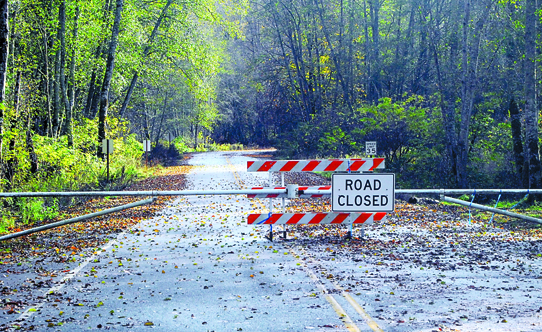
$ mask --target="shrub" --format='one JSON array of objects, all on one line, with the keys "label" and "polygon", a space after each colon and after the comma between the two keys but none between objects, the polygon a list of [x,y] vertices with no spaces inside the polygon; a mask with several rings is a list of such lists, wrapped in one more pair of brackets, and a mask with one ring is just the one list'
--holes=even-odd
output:
[{"label": "shrub", "polygon": [[[106,175],[106,161],[97,157],[96,152],[99,146],[97,139],[96,120],[84,119],[74,126],[74,146],[69,149],[66,135],[56,139],[38,135],[33,135],[33,143],[39,164],[37,171],[32,172],[30,162],[29,152],[24,141],[19,140],[16,146],[17,156],[17,168],[10,186],[10,191],[19,192],[50,192],[59,191],[94,190],[111,186],[105,181]],[[141,166],[140,160],[142,153],[141,143],[137,142],[135,135],[128,135],[121,123],[112,123],[110,135],[114,140],[114,152],[110,157],[110,176],[116,186],[122,187],[134,179],[145,175],[144,170]],[[26,223],[56,216],[60,208],[73,202],[73,198],[17,198],[8,201],[0,210],[4,224],[0,227],[13,226],[16,220]]]}]

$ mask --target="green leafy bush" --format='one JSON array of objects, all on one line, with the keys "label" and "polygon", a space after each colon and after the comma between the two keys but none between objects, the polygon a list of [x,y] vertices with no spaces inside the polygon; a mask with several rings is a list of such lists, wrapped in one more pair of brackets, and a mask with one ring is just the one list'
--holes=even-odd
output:
[{"label": "green leafy bush", "polygon": [[[14,148],[17,154],[16,170],[13,177],[9,183],[9,190],[15,192],[44,192],[90,190],[95,190],[112,186],[106,180],[106,161],[98,158],[96,153],[99,146],[97,140],[96,120],[84,119],[74,127],[74,146],[69,149],[66,135],[56,139],[38,135],[33,135],[33,144],[38,162],[38,169],[33,173],[31,169],[30,154],[26,145],[21,143]],[[110,157],[110,178],[114,185],[120,188],[136,178],[145,176],[145,170],[141,166],[142,144],[136,140],[135,134],[129,135],[122,124],[112,121],[109,136],[114,139],[114,152]],[[57,215],[60,208],[71,203],[71,198],[15,198],[8,201],[0,211],[4,224],[0,227],[13,226],[16,220],[25,223],[53,217]]]}]

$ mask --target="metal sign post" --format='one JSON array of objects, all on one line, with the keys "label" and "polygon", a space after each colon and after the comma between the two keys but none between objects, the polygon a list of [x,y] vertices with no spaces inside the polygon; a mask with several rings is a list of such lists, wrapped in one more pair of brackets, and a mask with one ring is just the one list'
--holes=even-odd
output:
[{"label": "metal sign post", "polygon": [[151,150],[151,141],[149,140],[143,140],[143,149],[145,153],[145,161],[146,161],[145,165],[147,168],[148,164],[148,156],[147,152],[150,152]]},{"label": "metal sign post", "polygon": [[114,141],[111,139],[103,139],[102,142],[102,153],[107,155],[107,179],[108,183],[110,179],[110,162],[109,155],[113,153],[114,151]]}]

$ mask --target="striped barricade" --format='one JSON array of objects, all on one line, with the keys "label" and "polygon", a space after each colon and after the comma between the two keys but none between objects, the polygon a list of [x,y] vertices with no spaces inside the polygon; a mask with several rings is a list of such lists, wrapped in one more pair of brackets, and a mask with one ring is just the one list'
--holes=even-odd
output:
[{"label": "striped barricade", "polygon": [[[362,213],[284,213],[262,214],[252,214],[248,215],[248,224],[257,225],[277,224],[282,225],[318,224],[362,224],[366,225],[371,224],[375,221],[385,221],[387,214],[383,212],[374,213],[368,212]],[[351,216],[354,218],[349,218]]]},{"label": "striped barricade", "polygon": [[247,161],[247,172],[314,172],[319,171],[324,172],[330,172],[349,171],[353,172],[372,171],[375,169],[385,168],[385,158],[367,158],[363,159],[341,159],[319,160],[302,160],[254,161]]},{"label": "striped barricade", "polygon": [[[298,186],[298,198],[319,198],[331,195],[331,186]],[[288,197],[288,193],[270,194],[247,194],[247,198],[284,198]],[[282,190],[286,189],[286,187],[273,187],[269,188],[263,187],[252,187],[251,189],[256,191],[261,190],[273,189]]]}]

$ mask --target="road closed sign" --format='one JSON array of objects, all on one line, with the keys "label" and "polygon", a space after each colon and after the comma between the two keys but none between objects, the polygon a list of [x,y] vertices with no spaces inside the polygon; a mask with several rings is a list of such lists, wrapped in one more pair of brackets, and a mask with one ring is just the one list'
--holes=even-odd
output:
[{"label": "road closed sign", "polygon": [[335,212],[394,212],[395,184],[395,174],[387,174],[377,173],[373,174],[367,173],[347,174],[332,174],[332,210]]}]

